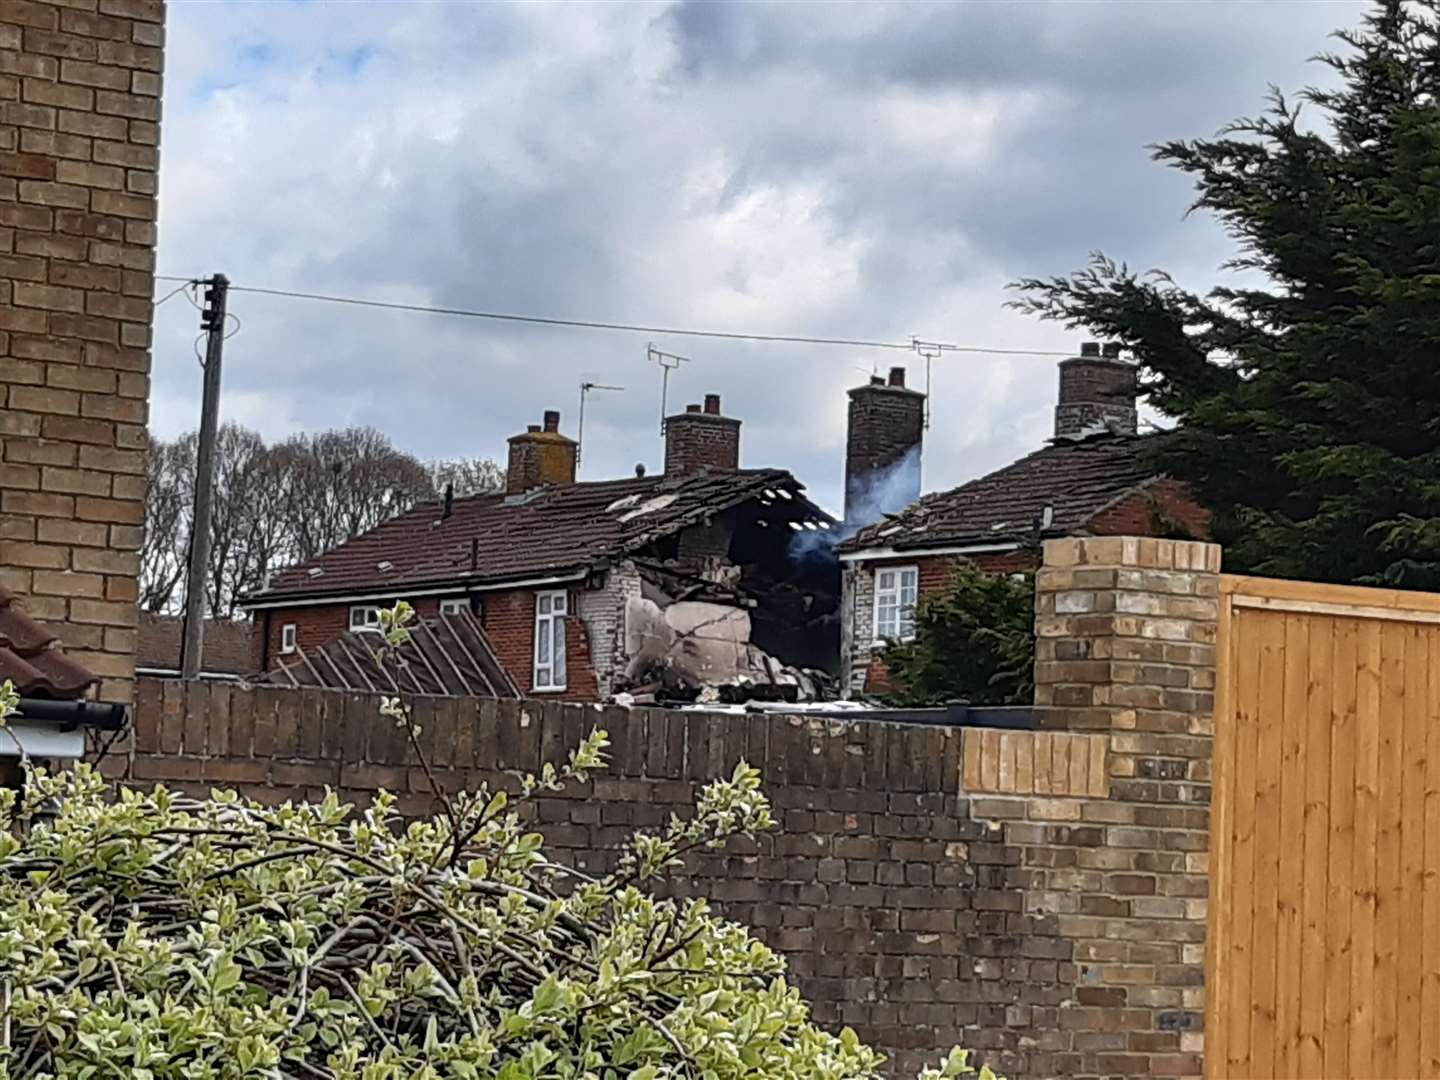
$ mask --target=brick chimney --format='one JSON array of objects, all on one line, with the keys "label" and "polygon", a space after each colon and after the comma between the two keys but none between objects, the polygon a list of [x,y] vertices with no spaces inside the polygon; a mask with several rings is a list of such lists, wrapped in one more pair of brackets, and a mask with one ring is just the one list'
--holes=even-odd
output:
[{"label": "brick chimney", "polygon": [[905,368],[892,367],[887,380],[873,375],[868,384],[850,389],[845,476],[845,523],[859,527],[874,522],[884,513],[896,513],[920,497],[921,461],[926,395],[905,386]]},{"label": "brick chimney", "polygon": [[696,404],[687,405],[685,412],[667,418],[665,426],[665,460],[664,471],[667,476],[683,475],[707,467],[713,469],[738,469],[741,420],[722,415],[720,395],[706,394],[703,406]]},{"label": "brick chimney", "polygon": [[507,493],[517,493],[541,486],[571,484],[575,482],[577,443],[559,432],[560,413],[551,409],[543,414],[543,425],[529,425],[526,432],[510,437],[506,489]]},{"label": "brick chimney", "polygon": [[1076,438],[1106,430],[1129,434],[1137,432],[1137,367],[1119,356],[1119,344],[1108,343],[1102,348],[1098,342],[1083,342],[1079,356],[1059,363],[1059,395],[1055,415],[1055,438]]}]

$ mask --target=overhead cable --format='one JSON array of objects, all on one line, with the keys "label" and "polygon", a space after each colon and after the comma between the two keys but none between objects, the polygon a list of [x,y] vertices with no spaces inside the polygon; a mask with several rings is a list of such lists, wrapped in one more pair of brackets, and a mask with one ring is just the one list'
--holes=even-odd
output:
[{"label": "overhead cable", "polygon": [[[531,324],[661,335],[808,345],[844,346],[914,352],[914,341],[898,342],[850,338],[773,334],[651,326],[616,322],[572,319],[413,304],[231,284],[230,291],[355,306]],[[935,343],[942,351],[978,354],[1068,357],[1070,353],[1061,351],[971,346]],[[157,274],[157,280],[188,281],[193,279]]]}]

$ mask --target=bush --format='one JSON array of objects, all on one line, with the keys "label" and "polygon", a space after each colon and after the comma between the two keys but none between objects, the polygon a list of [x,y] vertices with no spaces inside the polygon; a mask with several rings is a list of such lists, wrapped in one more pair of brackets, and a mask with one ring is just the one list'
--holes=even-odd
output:
[{"label": "bush", "polygon": [[[0,1077],[268,1078],[536,1080],[540,1078],[854,1080],[877,1077],[882,1059],[847,1029],[835,1036],[812,1025],[798,991],[785,982],[783,960],[740,927],[713,916],[703,901],[656,900],[640,886],[695,851],[772,825],[756,771],[741,763],[730,778],[705,787],[692,818],[632,839],[613,874],[594,880],[546,859],[540,834],[525,831],[518,803],[600,768],[605,734],[596,732],[559,768],[525,780],[516,798],[483,788],[446,798],[436,818],[404,824],[387,794],[356,812],[331,795],[321,803],[267,807],[224,793],[193,800],[164,790],[110,794],[104,780],[84,766],[58,777],[31,770],[26,792],[0,791],[0,1034]],[[924,1076],[930,1080],[971,1072],[959,1050]],[[408,725],[405,711],[392,703],[386,711]]]},{"label": "bush", "polygon": [[1029,704],[1033,697],[1034,632],[1034,575],[986,573],[968,562],[960,562],[945,590],[921,601],[916,611],[916,632],[913,641],[888,647],[883,655],[894,689],[889,697],[895,704],[913,706],[940,705],[955,701],[986,705]]}]

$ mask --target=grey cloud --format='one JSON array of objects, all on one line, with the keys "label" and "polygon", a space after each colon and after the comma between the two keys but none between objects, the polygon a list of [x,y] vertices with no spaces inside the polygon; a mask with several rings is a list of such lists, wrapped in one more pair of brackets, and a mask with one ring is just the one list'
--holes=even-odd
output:
[{"label": "grey cloud", "polygon": [[[1260,105],[1267,80],[1293,87],[1317,76],[1303,65],[1331,27],[1354,21],[1354,6],[1157,4],[705,5],[238,5],[223,38],[197,5],[172,5],[162,180],[161,268],[191,273],[224,268],[236,282],[455,306],[622,321],[902,339],[912,333],[973,343],[1055,348],[1074,344],[1061,332],[1002,310],[1004,281],[1022,274],[1064,273],[1096,246],[1141,265],[1163,265],[1207,279],[1225,248],[1214,226],[1183,219],[1188,184],[1147,160],[1146,142],[1203,134]],[[243,330],[230,342],[226,398],[244,419],[276,429],[371,422],[421,454],[503,453],[505,437],[556,406],[572,427],[580,378],[625,384],[627,393],[593,398],[587,420],[586,475],[621,475],[639,459],[657,468],[659,371],[644,361],[645,338],[337,308],[236,294]],[[674,339],[660,343],[697,359],[673,377],[672,406],[715,389],[744,421],[743,460],[791,467],[827,501],[838,505],[845,389],[871,364],[916,363],[913,356]],[[938,376],[926,482],[952,484],[1029,450],[1045,433],[1053,362],[948,358]],[[156,350],[157,424],[168,432],[189,424],[198,383],[191,353],[195,314],[177,298],[161,309]],[[243,48],[270,44],[277,59],[255,70],[236,61]],[[331,57],[369,49],[367,63],[339,73]]]}]

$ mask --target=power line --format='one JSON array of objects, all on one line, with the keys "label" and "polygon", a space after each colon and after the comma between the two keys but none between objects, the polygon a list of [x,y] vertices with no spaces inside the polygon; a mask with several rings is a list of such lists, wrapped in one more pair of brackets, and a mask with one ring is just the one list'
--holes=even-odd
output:
[{"label": "power line", "polygon": [[[674,336],[796,344],[858,347],[914,352],[913,341],[899,342],[859,339],[659,327],[625,323],[558,318],[394,302],[259,287],[231,285],[230,291],[355,306],[531,324]],[[1060,351],[955,345],[946,343],[937,345],[942,351],[976,354],[1053,357],[1068,357],[1072,353]],[[189,282],[190,278],[156,275],[157,280]]]}]

